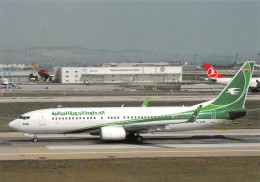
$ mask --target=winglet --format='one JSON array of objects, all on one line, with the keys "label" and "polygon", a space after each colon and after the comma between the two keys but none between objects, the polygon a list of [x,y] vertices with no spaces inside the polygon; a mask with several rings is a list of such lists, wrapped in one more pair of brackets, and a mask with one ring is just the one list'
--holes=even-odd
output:
[{"label": "winglet", "polygon": [[194,112],[191,117],[187,122],[191,123],[195,122],[197,118],[202,107],[202,105],[199,105],[199,106]]},{"label": "winglet", "polygon": [[149,102],[149,97],[147,97],[145,101],[143,103],[141,107],[147,107]]}]

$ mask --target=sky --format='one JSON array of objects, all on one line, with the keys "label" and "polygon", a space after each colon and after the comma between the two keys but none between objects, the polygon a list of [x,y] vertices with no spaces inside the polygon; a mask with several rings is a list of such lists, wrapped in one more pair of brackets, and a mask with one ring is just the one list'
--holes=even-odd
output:
[{"label": "sky", "polygon": [[0,0],[0,50],[15,49],[23,49],[31,47],[66,46],[73,46],[78,45],[93,49],[123,50],[124,49],[137,49],[170,54],[215,54],[230,55],[238,53],[246,54],[246,52],[257,54],[260,50],[260,1],[206,0],[185,0],[181,1],[175,0],[144,0],[140,1],[136,0],[123,0],[119,1],[113,0],[77,0],[71,1],[67,0],[63,1],[59,0],[36,0],[32,1],[20,0]]}]

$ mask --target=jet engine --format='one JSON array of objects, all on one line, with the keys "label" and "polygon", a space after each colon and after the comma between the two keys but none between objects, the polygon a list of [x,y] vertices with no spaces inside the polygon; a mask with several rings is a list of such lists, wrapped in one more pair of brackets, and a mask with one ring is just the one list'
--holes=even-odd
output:
[{"label": "jet engine", "polygon": [[124,126],[105,126],[100,129],[100,138],[103,140],[122,140],[126,139],[126,132],[124,128],[122,127]]}]

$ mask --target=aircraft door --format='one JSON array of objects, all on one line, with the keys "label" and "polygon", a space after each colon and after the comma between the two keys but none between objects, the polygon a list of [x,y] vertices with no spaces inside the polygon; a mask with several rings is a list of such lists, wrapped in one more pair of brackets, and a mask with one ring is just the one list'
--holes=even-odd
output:
[{"label": "aircraft door", "polygon": [[46,114],[42,112],[41,112],[39,116],[39,125],[46,125]]}]

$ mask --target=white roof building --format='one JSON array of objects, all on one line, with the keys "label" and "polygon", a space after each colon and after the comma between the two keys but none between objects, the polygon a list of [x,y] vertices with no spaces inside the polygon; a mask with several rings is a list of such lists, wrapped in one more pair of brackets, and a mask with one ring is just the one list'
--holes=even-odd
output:
[{"label": "white roof building", "polygon": [[56,76],[56,81],[60,83],[82,83],[86,82],[99,83],[116,83],[129,82],[133,83],[152,82],[178,82],[182,81],[182,66],[137,66],[133,67],[61,67],[57,69]]}]

